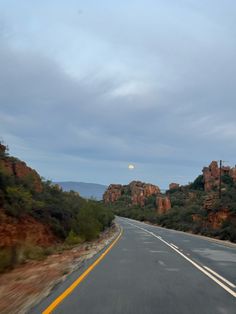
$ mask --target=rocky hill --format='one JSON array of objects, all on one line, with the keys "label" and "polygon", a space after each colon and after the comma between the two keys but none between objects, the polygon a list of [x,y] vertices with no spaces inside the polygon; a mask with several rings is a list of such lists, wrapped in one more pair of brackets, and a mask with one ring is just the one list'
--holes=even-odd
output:
[{"label": "rocky hill", "polygon": [[[159,187],[150,184],[134,181],[127,185],[119,185],[113,184],[109,186],[103,197],[104,203],[117,214],[123,216],[141,220],[148,220],[154,223],[170,228],[194,232],[229,240],[236,241],[236,167],[223,166],[221,169],[216,161],[212,161],[208,167],[204,167],[201,174],[193,182],[185,186],[181,186],[177,183],[170,183],[168,191],[164,194],[161,193]],[[221,192],[219,194],[220,178],[221,176]]]},{"label": "rocky hill", "polygon": [[42,190],[42,186],[41,179],[38,173],[33,169],[27,166],[25,162],[21,161],[18,159],[13,157],[9,157],[7,154],[7,147],[4,145],[0,143],[0,169],[6,176],[13,177],[20,180],[22,179],[29,182],[32,186],[33,189],[37,192],[41,192]]},{"label": "rocky hill", "polygon": [[156,212],[163,213],[167,211],[171,208],[170,199],[166,196],[162,195],[159,187],[152,184],[140,182],[141,181],[133,181],[127,185],[111,184],[105,192],[103,196],[104,203],[108,205],[113,204],[118,201],[124,200],[127,207],[137,206],[144,207],[149,204],[151,199],[156,208]]},{"label": "rocky hill", "polygon": [[207,192],[209,192],[213,190],[218,188],[219,186],[220,172],[221,172],[222,177],[227,176],[233,180],[233,182],[236,182],[236,167],[230,168],[232,167],[226,166],[222,166],[220,170],[220,168],[217,161],[212,161],[210,165],[208,167],[204,167],[202,171],[203,172],[203,176],[204,190]]},{"label": "rocky hill", "polygon": [[35,170],[26,165],[26,163],[14,157],[8,155],[8,151],[6,146],[0,143],[0,272],[26,260],[32,258],[41,258],[49,252],[48,248],[64,242],[69,243],[75,243],[96,238],[100,232],[110,225],[114,215],[100,203],[93,200],[88,201],[84,199],[76,192],[63,192],[61,188],[57,185],[52,184],[48,181],[43,181]]}]

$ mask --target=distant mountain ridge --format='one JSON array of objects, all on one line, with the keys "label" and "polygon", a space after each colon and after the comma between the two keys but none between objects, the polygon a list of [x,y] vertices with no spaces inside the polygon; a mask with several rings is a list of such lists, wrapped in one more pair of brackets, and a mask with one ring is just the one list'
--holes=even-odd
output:
[{"label": "distant mountain ridge", "polygon": [[66,181],[62,182],[54,182],[54,183],[59,185],[64,191],[68,191],[72,190],[78,192],[79,192],[80,196],[87,198],[95,198],[98,200],[102,200],[103,195],[105,191],[107,188],[107,186],[105,185],[93,183],[89,183],[72,181]]}]

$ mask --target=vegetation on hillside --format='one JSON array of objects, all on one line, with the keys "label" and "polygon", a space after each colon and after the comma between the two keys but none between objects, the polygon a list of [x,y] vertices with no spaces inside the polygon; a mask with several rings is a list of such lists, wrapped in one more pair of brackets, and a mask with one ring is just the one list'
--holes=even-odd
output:
[{"label": "vegetation on hillside", "polygon": [[[59,186],[51,184],[51,181],[42,181],[42,191],[36,192],[33,184],[32,177],[28,176],[20,178],[13,175],[9,175],[4,167],[0,167],[0,211],[9,217],[13,217],[16,221],[27,216],[33,217],[38,221],[49,226],[57,239],[69,245],[91,240],[97,237],[101,231],[110,226],[114,217],[113,213],[103,206],[102,202],[98,202],[94,200],[87,200],[80,197],[78,193],[72,191],[68,192],[63,192]],[[0,247],[0,271],[4,269],[8,266],[14,264],[15,256],[16,252],[11,247]],[[48,253],[46,249],[42,252],[43,249],[39,247],[24,247],[24,254],[26,258],[38,258]],[[1,152],[0,159],[11,160],[17,163],[17,159],[8,156],[8,153]]]},{"label": "vegetation on hillside", "polygon": [[[164,214],[159,214],[157,211],[155,201],[155,197],[150,196],[147,201],[144,207],[136,206],[132,206],[130,200],[130,195],[126,195],[122,196],[115,202],[107,205],[107,207],[117,215],[143,221],[148,221],[159,225],[168,228],[202,234],[236,242],[236,218],[231,219],[232,216],[236,215],[236,183],[233,182],[232,178],[227,175],[222,176],[222,198],[218,199],[217,188],[210,193],[215,195],[214,196],[212,208],[208,210],[204,208],[204,203],[210,194],[204,191],[203,176],[199,175],[194,182],[176,189],[168,190],[166,193],[171,201],[172,208]],[[226,208],[228,208],[229,218],[222,223],[218,228],[213,228],[209,220],[209,216],[218,212]]]}]

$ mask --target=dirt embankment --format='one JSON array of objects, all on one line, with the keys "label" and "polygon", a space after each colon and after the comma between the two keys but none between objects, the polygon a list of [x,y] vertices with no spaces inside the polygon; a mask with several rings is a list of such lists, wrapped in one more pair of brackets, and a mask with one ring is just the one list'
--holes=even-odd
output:
[{"label": "dirt embankment", "polygon": [[114,225],[110,228],[103,232],[99,238],[91,242],[87,242],[76,246],[72,249],[59,252],[51,255],[42,261],[29,261],[7,273],[0,275],[0,314],[21,314],[25,313],[42,299],[49,294],[55,285],[66,279],[67,276],[76,269],[80,267],[81,263],[95,255],[107,245],[118,235],[119,231],[118,225]]},{"label": "dirt embankment", "polygon": [[38,221],[32,217],[28,215],[19,218],[15,218],[10,216],[8,216],[4,213],[3,209],[0,209],[0,248],[16,246],[20,246],[20,245],[28,242],[40,246],[47,247],[57,243],[58,239],[54,236],[52,232],[48,226]]}]

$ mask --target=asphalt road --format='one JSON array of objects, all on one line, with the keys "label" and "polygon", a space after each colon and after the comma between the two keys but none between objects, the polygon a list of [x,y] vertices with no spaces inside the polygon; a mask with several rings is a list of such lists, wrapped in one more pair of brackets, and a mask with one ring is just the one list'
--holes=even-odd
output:
[{"label": "asphalt road", "polygon": [[[117,221],[123,229],[123,233],[120,239],[103,259],[89,274],[55,309],[53,313],[68,314],[72,313],[87,314],[150,314],[155,313],[164,314],[183,313],[210,314],[236,314],[236,246],[216,242],[210,239],[191,235],[173,230],[169,230],[122,218],[117,218]],[[85,264],[82,268],[69,276],[65,282],[55,289],[53,293],[36,307],[31,313],[41,313],[59,296],[71,285],[73,281],[81,275],[90,264]],[[94,263],[98,255],[90,263]]]}]

